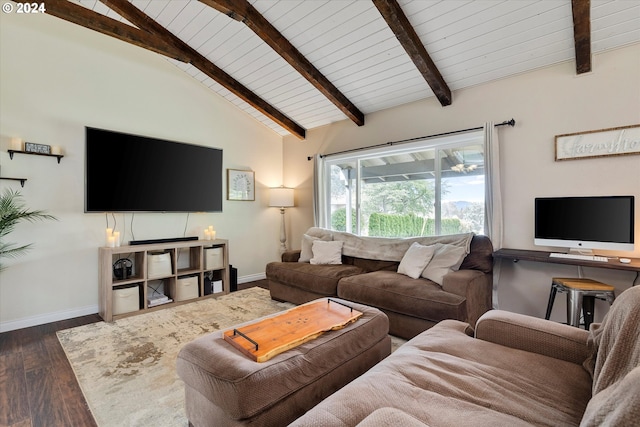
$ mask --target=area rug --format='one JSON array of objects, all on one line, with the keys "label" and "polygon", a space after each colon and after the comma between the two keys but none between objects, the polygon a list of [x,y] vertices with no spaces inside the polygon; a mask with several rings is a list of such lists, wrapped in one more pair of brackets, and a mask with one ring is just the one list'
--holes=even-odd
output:
[{"label": "area rug", "polygon": [[[293,304],[272,301],[267,290],[257,287],[253,287],[216,298],[203,300],[166,309],[118,320],[112,323],[100,322],[57,332],[58,338],[72,366],[85,397],[99,427],[148,426],[161,427],[188,426],[184,409],[184,385],[177,375],[175,368],[176,356],[183,345],[202,335],[293,307]],[[394,350],[405,341],[393,338]]]}]

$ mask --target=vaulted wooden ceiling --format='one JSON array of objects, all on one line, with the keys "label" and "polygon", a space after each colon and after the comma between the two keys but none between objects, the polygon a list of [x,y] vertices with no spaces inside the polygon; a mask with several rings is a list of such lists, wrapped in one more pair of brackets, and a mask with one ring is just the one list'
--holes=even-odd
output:
[{"label": "vaulted wooden ceiling", "polygon": [[46,13],[161,54],[200,82],[281,135],[292,134],[302,139],[308,129],[348,118],[357,126],[365,126],[366,114],[410,102],[435,96],[443,107],[455,103],[455,90],[567,61],[575,61],[577,75],[592,70],[591,54],[640,42],[640,1],[578,0],[228,0],[57,0],[46,2]]}]

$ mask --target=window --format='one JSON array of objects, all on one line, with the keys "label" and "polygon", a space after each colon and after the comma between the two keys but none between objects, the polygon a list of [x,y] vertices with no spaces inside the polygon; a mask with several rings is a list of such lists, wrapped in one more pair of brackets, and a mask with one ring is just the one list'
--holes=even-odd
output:
[{"label": "window", "polygon": [[483,132],[475,132],[399,145],[332,156],[325,159],[324,166],[327,227],[339,231],[345,231],[359,235],[385,237],[408,237],[473,232],[484,235],[485,170]]}]

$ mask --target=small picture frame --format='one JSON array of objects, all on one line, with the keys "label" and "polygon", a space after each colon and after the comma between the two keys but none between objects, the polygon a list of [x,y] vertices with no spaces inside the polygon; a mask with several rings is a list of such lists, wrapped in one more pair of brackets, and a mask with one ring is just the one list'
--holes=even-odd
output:
[{"label": "small picture frame", "polygon": [[234,201],[255,201],[255,176],[253,171],[243,170],[227,169],[227,200]]},{"label": "small picture frame", "polygon": [[27,152],[45,154],[51,154],[51,146],[49,145],[39,144],[35,143],[25,142],[24,145],[24,151]]}]

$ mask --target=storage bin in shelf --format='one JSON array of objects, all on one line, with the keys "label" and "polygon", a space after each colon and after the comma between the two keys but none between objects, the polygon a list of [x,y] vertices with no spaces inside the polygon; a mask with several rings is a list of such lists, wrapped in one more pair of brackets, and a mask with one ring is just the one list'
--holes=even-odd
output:
[{"label": "storage bin in shelf", "polygon": [[131,285],[126,285],[114,287],[112,291],[113,299],[113,315],[119,315],[139,311],[141,308],[140,284],[129,284]]},{"label": "storage bin in shelf", "polygon": [[204,249],[205,255],[205,270],[216,270],[225,268],[224,257],[224,248],[221,246],[214,246]]},{"label": "storage bin in shelf", "polygon": [[172,292],[175,296],[175,301],[184,301],[192,299],[198,298],[200,293],[199,276],[187,276],[185,277],[181,277],[176,280],[176,286],[174,291]]},{"label": "storage bin in shelf", "polygon": [[154,279],[158,279],[168,277],[173,275],[173,267],[172,251],[168,251],[166,252],[149,252],[147,258],[147,278],[151,280]]}]

